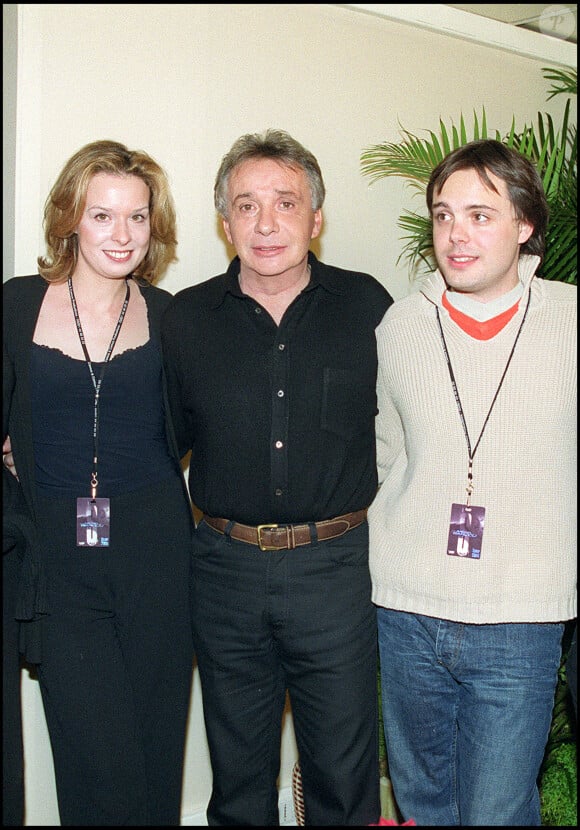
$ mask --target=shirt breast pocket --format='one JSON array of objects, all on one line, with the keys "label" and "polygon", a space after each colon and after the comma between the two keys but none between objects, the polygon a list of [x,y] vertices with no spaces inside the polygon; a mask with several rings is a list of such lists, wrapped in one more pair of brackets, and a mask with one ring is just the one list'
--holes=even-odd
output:
[{"label": "shirt breast pocket", "polygon": [[377,413],[376,387],[374,382],[364,378],[363,373],[353,370],[348,370],[325,367],[323,371],[323,387],[321,421],[322,429],[335,434],[347,440],[374,427],[374,419]]}]

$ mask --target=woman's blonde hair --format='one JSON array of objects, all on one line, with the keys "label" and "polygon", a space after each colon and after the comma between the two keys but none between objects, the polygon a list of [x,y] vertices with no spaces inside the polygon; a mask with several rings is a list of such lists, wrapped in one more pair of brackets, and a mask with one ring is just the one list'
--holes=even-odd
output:
[{"label": "woman's blonde hair", "polygon": [[144,181],[150,192],[149,202],[151,237],[148,251],[144,259],[134,271],[133,276],[151,283],[161,277],[171,263],[177,261],[176,213],[167,177],[163,169],[144,151],[130,150],[121,143],[109,140],[99,140],[86,145],[76,152],[66,163],[50,192],[45,203],[43,224],[47,250],[47,254],[37,259],[39,273],[49,282],[63,282],[73,273],[78,257],[78,241],[76,230],[84,211],[89,183],[96,174],[105,173],[121,176],[136,176]]}]

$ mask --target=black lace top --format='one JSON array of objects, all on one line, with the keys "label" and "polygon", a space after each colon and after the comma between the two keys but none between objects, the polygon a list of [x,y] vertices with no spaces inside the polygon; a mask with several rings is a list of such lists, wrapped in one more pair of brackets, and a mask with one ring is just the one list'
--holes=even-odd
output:
[{"label": "black lace top", "polygon": [[[133,490],[176,474],[176,466],[170,455],[165,435],[160,352],[151,338],[146,344],[113,357],[107,365],[101,389],[99,407],[99,442],[98,447],[99,497],[109,497]],[[90,496],[90,478],[92,470],[93,438],[94,388],[88,366],[84,360],[76,360],[55,349],[33,343],[31,365],[33,435],[37,493],[43,496]],[[95,378],[100,378],[103,364],[92,362]]]}]

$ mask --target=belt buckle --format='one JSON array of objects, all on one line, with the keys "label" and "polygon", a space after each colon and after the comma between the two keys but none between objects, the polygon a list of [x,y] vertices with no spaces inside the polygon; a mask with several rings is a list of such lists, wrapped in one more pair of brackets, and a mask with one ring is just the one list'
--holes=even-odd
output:
[{"label": "belt buckle", "polygon": [[278,528],[280,526],[277,524],[262,524],[257,526],[257,533],[258,543],[260,550],[264,551],[271,550],[278,550],[279,548],[275,546],[267,546],[263,544],[261,537],[261,532],[264,530],[269,530]]}]

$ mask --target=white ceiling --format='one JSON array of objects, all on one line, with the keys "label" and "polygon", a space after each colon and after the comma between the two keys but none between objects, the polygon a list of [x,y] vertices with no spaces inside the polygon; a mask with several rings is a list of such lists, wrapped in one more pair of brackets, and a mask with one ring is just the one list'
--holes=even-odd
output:
[{"label": "white ceiling", "polygon": [[577,44],[577,4],[499,4],[445,4],[451,7],[501,22],[538,32]]}]

